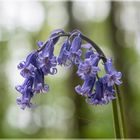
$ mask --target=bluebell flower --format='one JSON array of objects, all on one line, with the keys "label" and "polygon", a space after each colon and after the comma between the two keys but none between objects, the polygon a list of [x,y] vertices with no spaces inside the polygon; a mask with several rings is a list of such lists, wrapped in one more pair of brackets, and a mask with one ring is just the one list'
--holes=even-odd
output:
[{"label": "bluebell flower", "polygon": [[70,59],[72,63],[76,64],[80,64],[79,63],[81,60],[81,58],[80,58],[82,54],[81,46],[82,42],[82,40],[79,34],[78,36],[76,36],[73,40],[70,48],[70,52],[69,59]]},{"label": "bluebell flower", "polygon": [[50,57],[52,58],[47,57],[41,58],[38,59],[40,70],[41,68],[44,74],[45,75],[49,74],[53,75],[57,73],[57,67],[56,69],[57,61],[57,60],[55,56]]},{"label": "bluebell flower", "polygon": [[49,39],[45,45],[45,46],[38,54],[39,58],[47,58],[45,57],[51,58],[53,56],[54,48],[54,43],[52,39]]},{"label": "bluebell flower", "polygon": [[95,105],[100,104],[100,105],[109,103],[111,100],[115,99],[115,97],[113,87],[109,87],[105,84],[102,83],[101,80],[98,80],[96,83],[95,88],[95,92],[89,95],[87,99],[86,100],[89,104],[93,104]]},{"label": "bluebell flower", "polygon": [[98,71],[100,70],[98,66],[97,67],[99,60],[100,60],[98,55],[95,54],[90,51],[91,52],[88,52],[86,53],[86,57],[84,61],[79,63],[77,74],[83,79],[85,79],[87,77],[95,77]]},{"label": "bluebell flower", "polygon": [[112,71],[116,71],[115,70],[112,63],[112,59],[107,59],[107,60],[104,65],[104,66],[106,73],[112,73]]},{"label": "bluebell flower", "polygon": [[49,88],[50,87],[46,84],[44,84],[44,74],[42,70],[41,69],[37,69],[35,72],[34,83],[34,89],[33,89],[35,93],[48,92]]},{"label": "bluebell flower", "polygon": [[25,109],[26,107],[30,108],[33,107],[32,103],[30,101],[33,96],[33,92],[28,88],[26,86],[25,91],[25,92],[26,93],[22,94],[22,97],[18,97],[16,101],[18,105],[20,105],[21,110],[22,109]]},{"label": "bluebell flower", "polygon": [[77,52],[80,48],[81,49],[82,40],[79,34],[78,36],[74,37],[74,38],[71,45],[70,52],[73,53]]},{"label": "bluebell flower", "polygon": [[35,93],[48,92],[49,88],[49,86],[48,85],[44,83],[44,75],[41,69],[36,69],[35,72],[35,76],[33,77],[29,76],[31,77],[25,78],[25,79],[23,84],[21,85],[16,86],[16,90],[22,94],[22,97],[18,97],[17,100],[17,104],[20,105],[22,109],[25,109],[25,107],[29,107],[29,108],[33,106],[31,102],[30,101],[33,96]]},{"label": "bluebell flower", "polygon": [[112,61],[111,59],[107,59],[107,61],[104,65],[106,72],[105,76],[103,78],[103,82],[108,84],[108,86],[113,86],[115,84],[120,85],[122,82],[120,80],[122,76],[121,72],[118,72],[113,68]]},{"label": "bluebell flower", "polygon": [[96,84],[95,89],[95,93],[94,93],[88,96],[90,97],[87,98],[87,102],[90,104],[96,104],[94,105],[99,104],[105,104],[105,101],[103,99],[104,95],[103,90],[103,84],[101,82],[97,81]]},{"label": "bluebell flower", "polygon": [[32,91],[33,83],[33,77],[27,77],[29,78],[25,79],[24,83],[22,85],[16,86],[16,90],[20,92],[22,95],[22,96],[17,98],[17,104],[20,105],[21,108],[24,109],[27,107],[30,107],[28,108],[32,107],[32,103],[30,102],[32,97],[33,97],[33,89]]},{"label": "bluebell flower", "polygon": [[[95,105],[100,104],[100,105],[109,103],[111,101],[116,98],[115,95],[114,84],[119,85],[123,82],[120,81],[122,75],[121,72],[117,72],[114,68],[112,64],[112,60],[105,57],[103,53],[97,45],[89,39],[82,34],[79,30],[75,30],[71,32],[67,33],[60,29],[56,29],[50,34],[49,38],[46,42],[38,41],[37,43],[38,47],[39,47],[37,51],[34,51],[27,56],[26,60],[19,63],[18,68],[20,70],[20,74],[25,78],[23,84],[16,86],[16,90],[21,93],[21,97],[17,98],[17,103],[23,110],[27,107],[31,108],[34,105],[30,102],[33,96],[38,93],[48,92],[49,87],[44,80],[44,76],[49,74],[53,75],[57,73],[56,65],[72,66],[73,63],[78,67],[77,73],[83,81],[83,85],[78,85],[74,88],[78,94],[84,96],[89,104]],[[54,55],[54,49],[55,45],[58,41],[61,36],[67,36],[67,38],[64,42],[59,53],[58,57]],[[102,59],[104,63],[105,72],[105,76],[101,77],[97,74],[100,70],[98,66],[100,59]],[[82,39],[88,43],[86,44],[82,44]],[[86,49],[85,56],[81,51]],[[94,51],[93,52],[92,47],[94,47]]]},{"label": "bluebell flower", "polygon": [[36,68],[38,68],[37,56],[37,52],[35,51],[31,53],[27,56],[26,61],[22,61],[18,66],[18,70],[19,68],[21,70],[20,74],[24,77],[26,78],[30,76],[34,76],[34,72]]},{"label": "bluebell flower", "polygon": [[92,92],[94,84],[95,83],[96,77],[89,77],[86,79],[85,80],[82,86],[79,85],[75,87],[76,92],[81,95],[83,96],[87,96]]},{"label": "bluebell flower", "polygon": [[52,39],[50,39],[46,44],[45,48],[42,49],[38,54],[38,58],[39,68],[41,68],[44,74],[44,75],[51,74],[52,74],[52,75],[57,73],[57,69],[55,68],[57,64],[57,60],[53,53],[54,49],[54,43]]},{"label": "bluebell flower", "polygon": [[106,102],[107,103],[108,103],[114,99],[116,99],[115,94],[115,89],[114,91],[113,86],[108,86],[107,84],[103,84],[104,86],[104,99]]},{"label": "bluebell flower", "polygon": [[68,66],[72,64],[69,58],[70,52],[69,51],[70,47],[70,43],[68,39],[66,40],[65,41],[62,46],[58,57],[57,60],[59,65],[61,65]]}]

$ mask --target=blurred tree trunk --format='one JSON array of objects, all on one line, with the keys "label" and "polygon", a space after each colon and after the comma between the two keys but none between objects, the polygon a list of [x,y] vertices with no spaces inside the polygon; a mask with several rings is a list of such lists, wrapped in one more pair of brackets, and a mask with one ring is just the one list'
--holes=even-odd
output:
[{"label": "blurred tree trunk", "polygon": [[[128,60],[128,55],[131,56],[131,55],[135,56],[135,52],[134,52],[133,48],[127,48],[126,50],[126,45],[124,40],[125,36],[125,32],[119,29],[117,25],[116,20],[118,21],[117,19],[117,15],[116,15],[119,10],[121,3],[119,2],[111,2],[110,20],[110,25],[109,23],[110,31],[110,35],[112,42],[112,50],[114,54],[115,59],[115,63],[118,70],[120,70],[123,74],[123,82],[121,91],[121,95],[120,95],[123,100],[124,118],[127,130],[126,133],[127,133],[127,137],[132,138],[137,137],[138,132],[136,127],[131,125],[130,125],[132,115],[131,117],[130,115],[132,108],[132,102],[134,99],[132,93],[133,93],[132,90],[130,81],[129,76],[129,72],[130,68],[129,68],[133,63],[133,61]],[[120,40],[117,39],[117,34],[119,30],[119,37],[121,37],[121,43]],[[134,54],[131,54],[132,53]]]}]

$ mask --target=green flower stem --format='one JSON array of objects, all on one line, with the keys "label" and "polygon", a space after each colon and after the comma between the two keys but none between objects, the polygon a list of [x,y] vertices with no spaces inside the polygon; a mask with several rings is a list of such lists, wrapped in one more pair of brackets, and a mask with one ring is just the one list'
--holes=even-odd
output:
[{"label": "green flower stem", "polygon": [[117,138],[121,138],[121,133],[119,119],[118,110],[117,105],[117,101],[115,100],[113,100],[112,103],[113,115],[114,125],[115,137]]},{"label": "green flower stem", "polygon": [[122,138],[126,138],[125,126],[124,115],[123,107],[122,100],[120,93],[119,87],[117,86],[115,86],[117,92],[117,96],[116,94],[118,101],[118,110],[120,117],[120,125],[122,134]]}]

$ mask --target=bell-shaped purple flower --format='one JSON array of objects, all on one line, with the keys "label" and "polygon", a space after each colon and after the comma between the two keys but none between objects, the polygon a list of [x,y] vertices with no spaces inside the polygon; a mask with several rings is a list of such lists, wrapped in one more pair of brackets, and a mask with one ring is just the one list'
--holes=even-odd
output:
[{"label": "bell-shaped purple flower", "polygon": [[116,70],[113,68],[112,59],[107,59],[107,60],[104,65],[104,66],[106,73],[111,74],[109,73],[113,73],[111,72]]},{"label": "bell-shaped purple flower", "polygon": [[44,83],[44,74],[42,70],[41,69],[37,69],[35,72],[34,83],[34,91],[35,93],[48,92],[49,88],[49,86],[45,84]]},{"label": "bell-shaped purple flower", "polygon": [[41,68],[44,74],[45,75],[50,74],[54,75],[53,74],[57,73],[57,69],[55,68],[57,64],[57,62],[56,58],[53,53],[54,49],[54,44],[53,39],[50,39],[46,44],[45,48],[44,48],[39,52],[38,56],[39,68]]},{"label": "bell-shaped purple flower", "polygon": [[107,74],[105,74],[104,78],[103,76],[103,81],[105,84],[106,82],[108,86],[113,86],[115,84],[120,85],[122,82],[120,80],[122,76],[122,73],[120,72],[118,72],[113,68],[112,61],[111,59],[108,59],[104,66]]},{"label": "bell-shaped purple flower", "polygon": [[82,40],[80,36],[81,35],[79,35],[75,37],[72,42],[70,49],[70,53],[69,58],[72,62],[72,63],[76,64],[80,64],[79,63],[81,60],[81,58],[80,58],[82,54],[81,46],[82,42]]},{"label": "bell-shaped purple flower", "polygon": [[80,49],[81,49],[82,40],[80,36],[79,35],[75,37],[72,42],[70,50],[71,53],[75,53],[76,52]]},{"label": "bell-shaped purple flower", "polygon": [[41,58],[44,58],[49,57],[50,59],[53,55],[54,49],[54,43],[52,39],[49,39],[46,44],[44,48],[40,51],[38,55],[40,59]]},{"label": "bell-shaped purple flower", "polygon": [[31,53],[27,56],[26,61],[23,61],[18,65],[18,69],[22,69],[21,70],[20,74],[24,77],[26,78],[30,76],[34,76],[34,72],[36,68],[37,70],[38,66],[37,57],[37,52],[35,51]]},{"label": "bell-shaped purple flower", "polygon": [[55,56],[50,57],[52,58],[46,57],[42,58],[38,60],[39,62],[39,66],[42,70],[44,74],[45,75],[49,74],[53,75],[57,73],[57,69],[55,68],[57,64],[57,60]]},{"label": "bell-shaped purple flower", "polygon": [[67,66],[71,65],[71,62],[68,57],[70,54],[69,50],[70,46],[70,43],[68,39],[63,43],[63,44],[60,51],[59,55],[57,59],[59,65],[62,65]]},{"label": "bell-shaped purple flower", "polygon": [[104,99],[106,102],[107,103],[113,100],[114,99],[116,99],[115,94],[115,89],[114,91],[113,86],[108,87],[110,86],[106,85],[104,85]]},{"label": "bell-shaped purple flower", "polygon": [[29,66],[24,68],[25,69],[22,69],[20,73],[24,78],[28,78],[30,76],[34,76],[34,72],[36,68],[32,65],[30,64]]},{"label": "bell-shaped purple flower", "polygon": [[25,107],[31,107],[32,105],[32,103],[30,101],[33,96],[33,89],[32,91],[33,83],[33,77],[27,77],[29,78],[25,79],[24,83],[22,85],[16,86],[16,90],[20,92],[22,95],[22,97],[18,97],[17,100],[17,104],[21,106],[22,109],[25,109]]},{"label": "bell-shaped purple flower", "polygon": [[23,92],[22,97],[18,97],[16,101],[19,106],[20,104],[21,109],[25,109],[26,107],[31,108],[33,106],[31,102],[30,101],[33,96],[33,92],[31,91],[32,90],[26,87],[24,93]]},{"label": "bell-shaped purple flower", "polygon": [[100,105],[109,103],[111,100],[115,99],[114,91],[112,86],[110,87],[109,87],[105,84],[103,84],[101,79],[98,79],[100,80],[96,82],[95,89],[95,93],[90,94],[86,100],[89,104],[93,104],[95,105],[100,104]]},{"label": "bell-shaped purple flower", "polygon": [[108,86],[113,86],[115,84],[120,85],[122,82],[120,80],[122,76],[121,72],[113,71],[113,72],[109,74],[104,74],[106,75],[102,78],[104,79],[103,82],[108,84]]},{"label": "bell-shaped purple flower", "polygon": [[95,93],[90,95],[87,99],[87,102],[90,104],[96,104],[94,105],[101,104],[105,104],[105,101],[103,100],[104,96],[103,89],[103,84],[101,82],[97,81],[95,87]]},{"label": "bell-shaped purple flower", "polygon": [[82,62],[79,64],[77,73],[82,79],[86,79],[88,77],[95,77],[98,71],[100,70],[98,66],[97,67],[99,60],[99,59],[98,55],[92,54],[91,53],[89,57],[87,54],[87,58],[83,61],[85,62]]},{"label": "bell-shaped purple flower", "polygon": [[96,78],[94,77],[95,78],[91,77],[88,77],[84,82],[82,86],[79,85],[75,87],[76,92],[81,95],[84,96],[88,96],[92,91]]}]

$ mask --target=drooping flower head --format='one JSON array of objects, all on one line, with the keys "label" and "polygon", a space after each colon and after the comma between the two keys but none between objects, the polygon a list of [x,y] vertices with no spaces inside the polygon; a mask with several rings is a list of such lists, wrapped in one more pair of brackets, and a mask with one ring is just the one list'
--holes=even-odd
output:
[{"label": "drooping flower head", "polygon": [[[66,34],[62,29],[52,31],[50,35],[46,42],[39,41],[37,42],[38,50],[32,52],[27,56],[26,60],[19,63],[18,68],[20,70],[20,74],[25,78],[23,84],[16,86],[16,89],[22,96],[17,98],[17,103],[23,110],[27,107],[31,108],[33,105],[31,101],[35,94],[41,93],[45,93],[49,91],[49,86],[45,82],[44,77],[47,75],[53,75],[57,73],[57,64],[61,66],[69,66],[75,65],[77,68],[77,73],[79,77],[83,80],[83,84],[75,87],[76,92],[86,98],[87,103],[94,105],[99,105],[106,104],[115,99],[115,92],[114,85],[119,85],[123,82],[120,81],[122,74],[114,69],[111,59],[107,59],[104,54],[97,45],[88,38],[82,34],[79,30],[75,30]],[[65,41],[63,42],[59,53],[57,57],[54,53],[55,45],[59,41],[60,37],[66,37]],[[102,60],[104,64],[105,75],[101,76],[99,71],[103,70],[99,68],[99,61]],[[94,52],[93,49],[91,49],[94,48]]]}]

